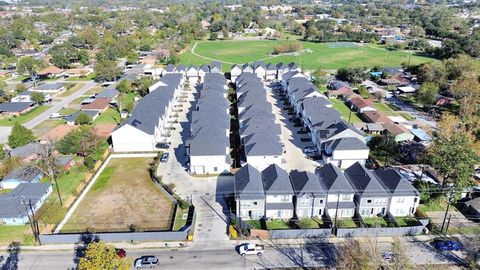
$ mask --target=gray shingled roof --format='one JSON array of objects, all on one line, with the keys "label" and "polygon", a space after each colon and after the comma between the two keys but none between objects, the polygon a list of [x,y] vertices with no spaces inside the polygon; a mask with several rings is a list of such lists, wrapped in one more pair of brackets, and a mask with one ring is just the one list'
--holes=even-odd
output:
[{"label": "gray shingled roof", "polygon": [[249,164],[247,164],[236,172],[234,180],[235,195],[237,199],[243,200],[260,199],[264,199],[265,197],[264,188],[261,174],[259,171]]},{"label": "gray shingled roof", "polygon": [[22,167],[15,169],[6,175],[3,179],[4,180],[16,179],[17,180],[26,182],[30,182],[35,179],[38,175],[43,173],[37,168],[35,167]]},{"label": "gray shingled roof", "polygon": [[67,122],[75,122],[75,121],[80,114],[82,112],[83,112],[90,116],[92,119],[96,117],[99,113],[99,111],[95,110],[81,110],[83,111],[78,111],[74,113],[64,117],[64,120]]},{"label": "gray shingled roof", "polygon": [[198,70],[201,71],[207,72],[208,73],[209,72],[209,68],[208,65],[202,64],[199,68]]},{"label": "gray shingled roof", "polygon": [[265,191],[266,195],[283,195],[281,194],[289,195],[293,195],[293,189],[288,175],[286,171],[278,166],[277,164],[272,164],[264,169],[261,173],[263,181]]},{"label": "gray shingled roof", "polygon": [[63,84],[59,83],[46,83],[44,84],[38,85],[35,87],[33,88],[36,90],[57,90],[63,87]]},{"label": "gray shingled roof", "polygon": [[372,172],[365,168],[365,166],[357,162],[345,170],[345,174],[347,178],[355,189],[357,194],[363,197],[389,197],[389,195]]},{"label": "gray shingled roof", "polygon": [[19,185],[11,192],[0,195],[0,218],[21,218],[25,216],[25,207],[22,202],[23,197],[27,202],[31,202],[33,206],[46,194],[51,185],[47,183],[23,183]]},{"label": "gray shingled roof", "polygon": [[419,192],[412,186],[410,182],[406,179],[393,168],[382,168],[374,170],[374,174],[389,194],[393,196],[419,196]]},{"label": "gray shingled roof", "polygon": [[119,91],[115,89],[106,89],[100,93],[95,97],[98,98],[110,98],[112,99],[116,97],[119,93]]},{"label": "gray shingled roof", "polygon": [[251,135],[246,136],[244,139],[245,144],[244,145],[245,153],[247,157],[248,162],[248,156],[280,156],[283,151],[282,145],[279,137],[268,133],[258,132]]},{"label": "gray shingled roof", "polygon": [[334,139],[336,140],[327,141],[325,144],[325,148],[330,147],[331,147],[332,151],[337,150],[369,150],[368,146],[362,141],[355,137],[342,137],[344,138]]},{"label": "gray shingled roof", "polygon": [[221,73],[222,71],[222,66],[221,62],[217,61],[213,61],[210,65],[210,72],[213,73]]},{"label": "gray shingled roof", "polygon": [[20,146],[11,150],[10,149],[9,155],[12,157],[19,157],[23,159],[30,156],[35,154],[38,155],[43,154],[45,145],[36,142],[32,142],[25,145],[21,146]]},{"label": "gray shingled roof", "polygon": [[33,105],[33,102],[6,102],[4,103],[0,103],[0,112],[5,112],[9,113],[20,112],[24,110]]},{"label": "gray shingled roof", "polygon": [[340,194],[354,194],[354,189],[350,183],[339,168],[329,163],[325,165],[318,169],[317,168],[316,174],[320,182],[325,189],[328,193],[333,194],[340,192]]},{"label": "gray shingled roof", "polygon": [[168,72],[174,72],[175,70],[175,66],[173,64],[169,64],[165,67],[165,71]]},{"label": "gray shingled roof", "polygon": [[318,177],[313,173],[302,171],[294,170],[290,172],[290,179],[294,192],[296,196],[301,196],[305,194],[312,195],[315,197],[326,196],[327,193],[323,187],[318,180]]},{"label": "gray shingled roof", "polygon": [[273,70],[276,71],[277,69],[277,65],[270,63],[266,65],[266,70],[273,71]]},{"label": "gray shingled roof", "polygon": [[262,68],[266,69],[266,66],[264,62],[262,61],[255,61],[252,65],[253,68],[256,69],[260,67],[264,67]]},{"label": "gray shingled roof", "polygon": [[349,84],[347,82],[341,81],[333,81],[329,83],[329,87],[334,90],[337,90],[345,86],[348,87],[349,87]]}]

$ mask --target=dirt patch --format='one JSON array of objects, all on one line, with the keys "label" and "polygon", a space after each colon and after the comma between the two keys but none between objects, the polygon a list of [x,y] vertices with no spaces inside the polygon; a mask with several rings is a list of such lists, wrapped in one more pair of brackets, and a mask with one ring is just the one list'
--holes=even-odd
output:
[{"label": "dirt patch", "polygon": [[80,126],[76,126],[63,124],[64,125],[60,125],[52,129],[44,135],[43,134],[42,139],[52,140],[53,141],[57,141],[61,139],[71,131],[79,127]]},{"label": "dirt patch", "polygon": [[62,232],[83,232],[88,230],[93,232],[112,231],[122,231],[165,230],[170,230],[172,225],[174,210],[173,204],[153,183],[150,178],[148,171],[149,165],[151,158],[119,158],[117,159],[112,159],[107,166],[78,207],[62,230]]},{"label": "dirt patch", "polygon": [[112,132],[116,127],[118,125],[112,124],[98,124],[94,129],[95,134],[100,137],[105,138],[109,137]]}]

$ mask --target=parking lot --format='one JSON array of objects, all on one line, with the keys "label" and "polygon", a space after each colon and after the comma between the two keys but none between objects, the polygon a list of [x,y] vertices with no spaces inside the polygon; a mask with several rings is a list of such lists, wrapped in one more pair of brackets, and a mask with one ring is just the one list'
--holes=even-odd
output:
[{"label": "parking lot", "polygon": [[314,172],[316,166],[320,165],[317,162],[307,158],[306,154],[302,153],[305,147],[312,147],[313,144],[308,133],[302,134],[297,133],[303,129],[303,125],[299,126],[289,119],[295,116],[287,111],[285,101],[288,101],[288,96],[282,96],[282,91],[272,88],[272,84],[268,83],[265,83],[265,87],[267,92],[267,99],[272,105],[272,111],[276,117],[276,123],[281,124],[281,142],[284,147],[284,151],[282,155],[282,159],[283,167],[287,170],[295,170]]}]

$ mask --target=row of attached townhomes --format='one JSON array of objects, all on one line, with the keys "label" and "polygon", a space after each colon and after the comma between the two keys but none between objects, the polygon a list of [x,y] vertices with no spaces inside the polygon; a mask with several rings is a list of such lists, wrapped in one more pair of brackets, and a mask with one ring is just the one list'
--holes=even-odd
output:
[{"label": "row of attached townhomes", "polygon": [[369,153],[369,149],[366,144],[366,139],[361,131],[346,122],[338,112],[332,106],[325,95],[321,94],[318,90],[305,75],[297,71],[294,71],[284,74],[282,84],[283,89],[285,90],[294,109],[302,121],[324,162],[333,164],[343,169],[348,167],[357,162],[364,164],[368,158]]},{"label": "row of attached townhomes", "polygon": [[259,78],[263,80],[269,81],[277,79],[278,80],[282,80],[284,74],[293,71],[302,72],[299,66],[293,62],[288,64],[278,63],[280,64],[271,64],[273,63],[266,64],[262,61],[257,61],[252,64],[247,63],[242,65],[234,64],[231,68],[231,78],[232,82],[236,82],[236,81],[242,73],[253,73]]},{"label": "row of attached townhomes", "polygon": [[272,112],[272,105],[267,100],[267,92],[261,79],[253,73],[245,72],[240,75],[236,81],[238,118],[239,122],[240,150],[240,158],[243,164],[247,163],[259,170],[262,170],[271,164],[281,164],[281,156],[284,148],[280,142],[281,130],[280,124],[275,123],[275,116]]},{"label": "row of attached townhomes", "polygon": [[199,82],[203,84],[206,73],[222,73],[222,67],[220,62],[214,61],[211,65],[207,65],[203,64],[198,67],[194,65],[187,67],[183,65],[174,66],[173,64],[168,64],[162,72],[162,76],[168,74],[180,74],[184,75],[190,84],[195,84]]},{"label": "row of attached townhomes", "polygon": [[190,122],[190,139],[186,142],[187,152],[190,158],[190,173],[197,174],[210,174],[229,173],[231,162],[229,153],[230,145],[229,137],[230,127],[229,103],[227,99],[227,81],[223,74],[219,73],[206,73],[203,84],[196,105],[192,110]]},{"label": "row of attached townhomes", "polygon": [[113,148],[115,152],[138,152],[159,151],[157,147],[158,143],[166,142],[169,135],[169,129],[172,124],[174,112],[173,111],[174,107],[178,102],[178,98],[181,92],[183,83],[185,79],[184,75],[180,74],[165,74],[161,79],[149,88],[149,94],[142,98],[133,111],[130,117],[124,120],[121,124],[111,135]]},{"label": "row of attached townhomes", "polygon": [[327,216],[331,218],[351,218],[357,213],[364,217],[384,216],[388,213],[394,216],[408,216],[414,214],[419,203],[419,192],[400,174],[392,168],[382,168],[372,171],[357,161],[343,172],[336,166],[332,164],[327,164],[320,168],[314,173],[294,170],[289,173],[276,164],[271,165],[261,171],[248,164],[239,169],[235,175],[235,186],[236,212],[237,216],[243,219],[258,219],[264,217],[270,219],[289,219],[293,217],[303,218]]}]

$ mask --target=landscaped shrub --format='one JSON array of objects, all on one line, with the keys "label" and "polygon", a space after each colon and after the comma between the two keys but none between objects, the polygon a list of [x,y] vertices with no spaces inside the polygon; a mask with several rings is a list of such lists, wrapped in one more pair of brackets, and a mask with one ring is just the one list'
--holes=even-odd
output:
[{"label": "landscaped shrub", "polygon": [[286,44],[277,46],[274,47],[273,54],[291,53],[294,52],[298,51],[302,49],[302,45],[299,43],[288,43],[290,44]]}]

